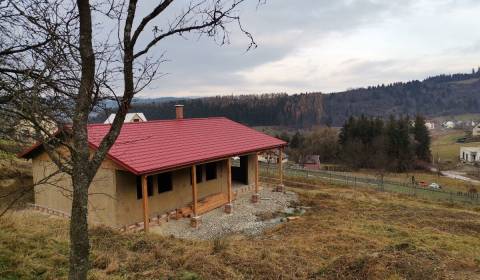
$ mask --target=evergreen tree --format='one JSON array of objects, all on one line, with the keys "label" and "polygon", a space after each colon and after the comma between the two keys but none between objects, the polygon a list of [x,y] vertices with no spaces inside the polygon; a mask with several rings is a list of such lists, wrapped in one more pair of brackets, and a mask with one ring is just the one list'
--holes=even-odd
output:
[{"label": "evergreen tree", "polygon": [[420,115],[416,115],[415,122],[413,131],[415,143],[415,154],[418,159],[427,162],[431,162],[431,155],[430,146],[431,140],[430,135],[428,129],[425,124],[425,119]]},{"label": "evergreen tree", "polygon": [[290,144],[289,142],[289,147],[293,149],[297,149],[303,146],[304,138],[302,134],[301,134],[297,131],[293,136],[291,139]]}]

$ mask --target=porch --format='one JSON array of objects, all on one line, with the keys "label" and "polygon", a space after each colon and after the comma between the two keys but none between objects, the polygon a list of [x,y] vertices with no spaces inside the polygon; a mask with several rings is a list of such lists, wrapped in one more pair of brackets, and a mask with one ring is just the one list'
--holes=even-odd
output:
[{"label": "porch", "polygon": [[[176,219],[187,217],[191,219],[190,223],[192,227],[198,227],[201,223],[201,215],[217,208],[224,207],[224,212],[228,214],[232,213],[233,209],[232,203],[235,199],[237,195],[252,192],[251,202],[256,204],[259,200],[260,185],[259,184],[258,153],[254,153],[240,156],[238,162],[229,157],[225,159],[193,165],[182,169],[189,174],[190,195],[189,196],[177,187],[177,191],[170,192],[171,198],[177,201],[170,211],[159,213],[156,211],[151,211],[152,203],[150,196],[153,178],[157,178],[157,189],[161,188],[159,178],[165,177],[165,172],[161,173],[143,175],[139,176],[140,190],[142,206],[143,222],[141,225],[144,231],[148,232],[151,223],[158,224],[162,218],[168,220],[172,217]],[[210,180],[211,181],[216,180],[216,188],[207,188],[204,182]],[[282,183],[283,177],[282,168],[280,168],[279,176]],[[186,199],[190,201],[187,203],[181,203]],[[215,166],[215,168],[210,168],[207,166]],[[173,190],[174,186],[169,189]],[[178,196],[182,196],[181,200]]]}]

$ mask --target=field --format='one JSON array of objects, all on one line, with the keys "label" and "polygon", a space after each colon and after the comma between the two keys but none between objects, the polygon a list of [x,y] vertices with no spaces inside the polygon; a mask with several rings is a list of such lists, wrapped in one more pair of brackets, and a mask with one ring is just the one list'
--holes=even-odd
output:
[{"label": "field", "polygon": [[465,136],[465,132],[458,130],[449,130],[447,131],[438,132],[432,135],[432,142],[431,146],[432,154],[436,163],[438,159],[440,163],[450,162],[454,164],[458,163],[459,159],[460,146],[471,146],[476,147],[480,146],[480,142],[464,143],[456,143],[457,139]]},{"label": "field", "polygon": [[[386,180],[397,182],[403,184],[410,184],[412,176],[415,178],[416,182],[425,182],[427,185],[434,182],[442,186],[443,191],[460,192],[468,192],[472,188],[472,184],[468,182],[439,175],[435,173],[418,170],[407,173],[388,173],[384,175]],[[374,172],[367,170],[359,172],[351,172],[352,175],[364,176],[367,174],[373,177],[375,176]],[[480,191],[480,188],[476,190]]]},{"label": "field", "polygon": [[[92,267],[90,279],[480,279],[480,208],[470,208],[419,200],[405,196],[337,186],[320,185],[314,190],[293,189],[300,194],[300,203],[311,208],[299,219],[281,225],[255,237],[237,235],[214,241],[192,241],[139,233],[121,233],[102,227],[91,228],[92,253]],[[52,218],[29,211],[11,212],[0,220],[0,279],[64,279],[67,273],[68,261],[68,222],[58,218]]]}]

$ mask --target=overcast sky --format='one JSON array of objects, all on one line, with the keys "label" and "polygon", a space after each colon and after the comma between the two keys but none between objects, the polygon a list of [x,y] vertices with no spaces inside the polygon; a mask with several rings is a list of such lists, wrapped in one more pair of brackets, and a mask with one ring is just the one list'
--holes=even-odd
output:
[{"label": "overcast sky", "polygon": [[233,25],[230,45],[220,46],[208,38],[197,40],[195,36],[188,39],[178,38],[165,41],[155,49],[156,54],[164,52],[169,61],[161,66],[161,71],[168,73],[142,93],[141,97],[182,96],[201,96],[212,95],[280,92],[293,93],[320,91],[326,93],[345,90],[350,88],[423,78],[442,73],[468,72],[480,65],[480,30],[477,25],[480,14],[480,1],[474,0],[276,0],[267,0],[267,4],[257,8],[256,0],[251,0],[239,10],[244,27],[253,34],[259,48],[245,52],[249,42]]}]

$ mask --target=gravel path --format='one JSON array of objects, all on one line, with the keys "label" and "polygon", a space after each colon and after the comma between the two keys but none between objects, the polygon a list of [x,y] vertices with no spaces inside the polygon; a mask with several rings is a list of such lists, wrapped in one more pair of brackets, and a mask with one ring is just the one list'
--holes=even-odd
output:
[{"label": "gravel path", "polygon": [[272,188],[263,188],[260,192],[260,199],[258,203],[254,204],[250,201],[252,193],[248,193],[240,194],[233,203],[233,214],[227,214],[223,211],[223,207],[214,210],[204,214],[201,216],[202,222],[200,226],[196,229],[190,226],[190,220],[186,218],[178,220],[171,220],[167,223],[150,228],[152,232],[167,236],[172,235],[179,238],[194,239],[213,239],[234,233],[241,233],[249,235],[255,235],[261,233],[265,228],[270,227],[279,223],[279,219],[275,219],[267,221],[261,221],[256,214],[274,213],[279,211],[283,211],[289,206],[291,201],[298,201],[297,193],[289,192],[284,193],[272,192]]}]

